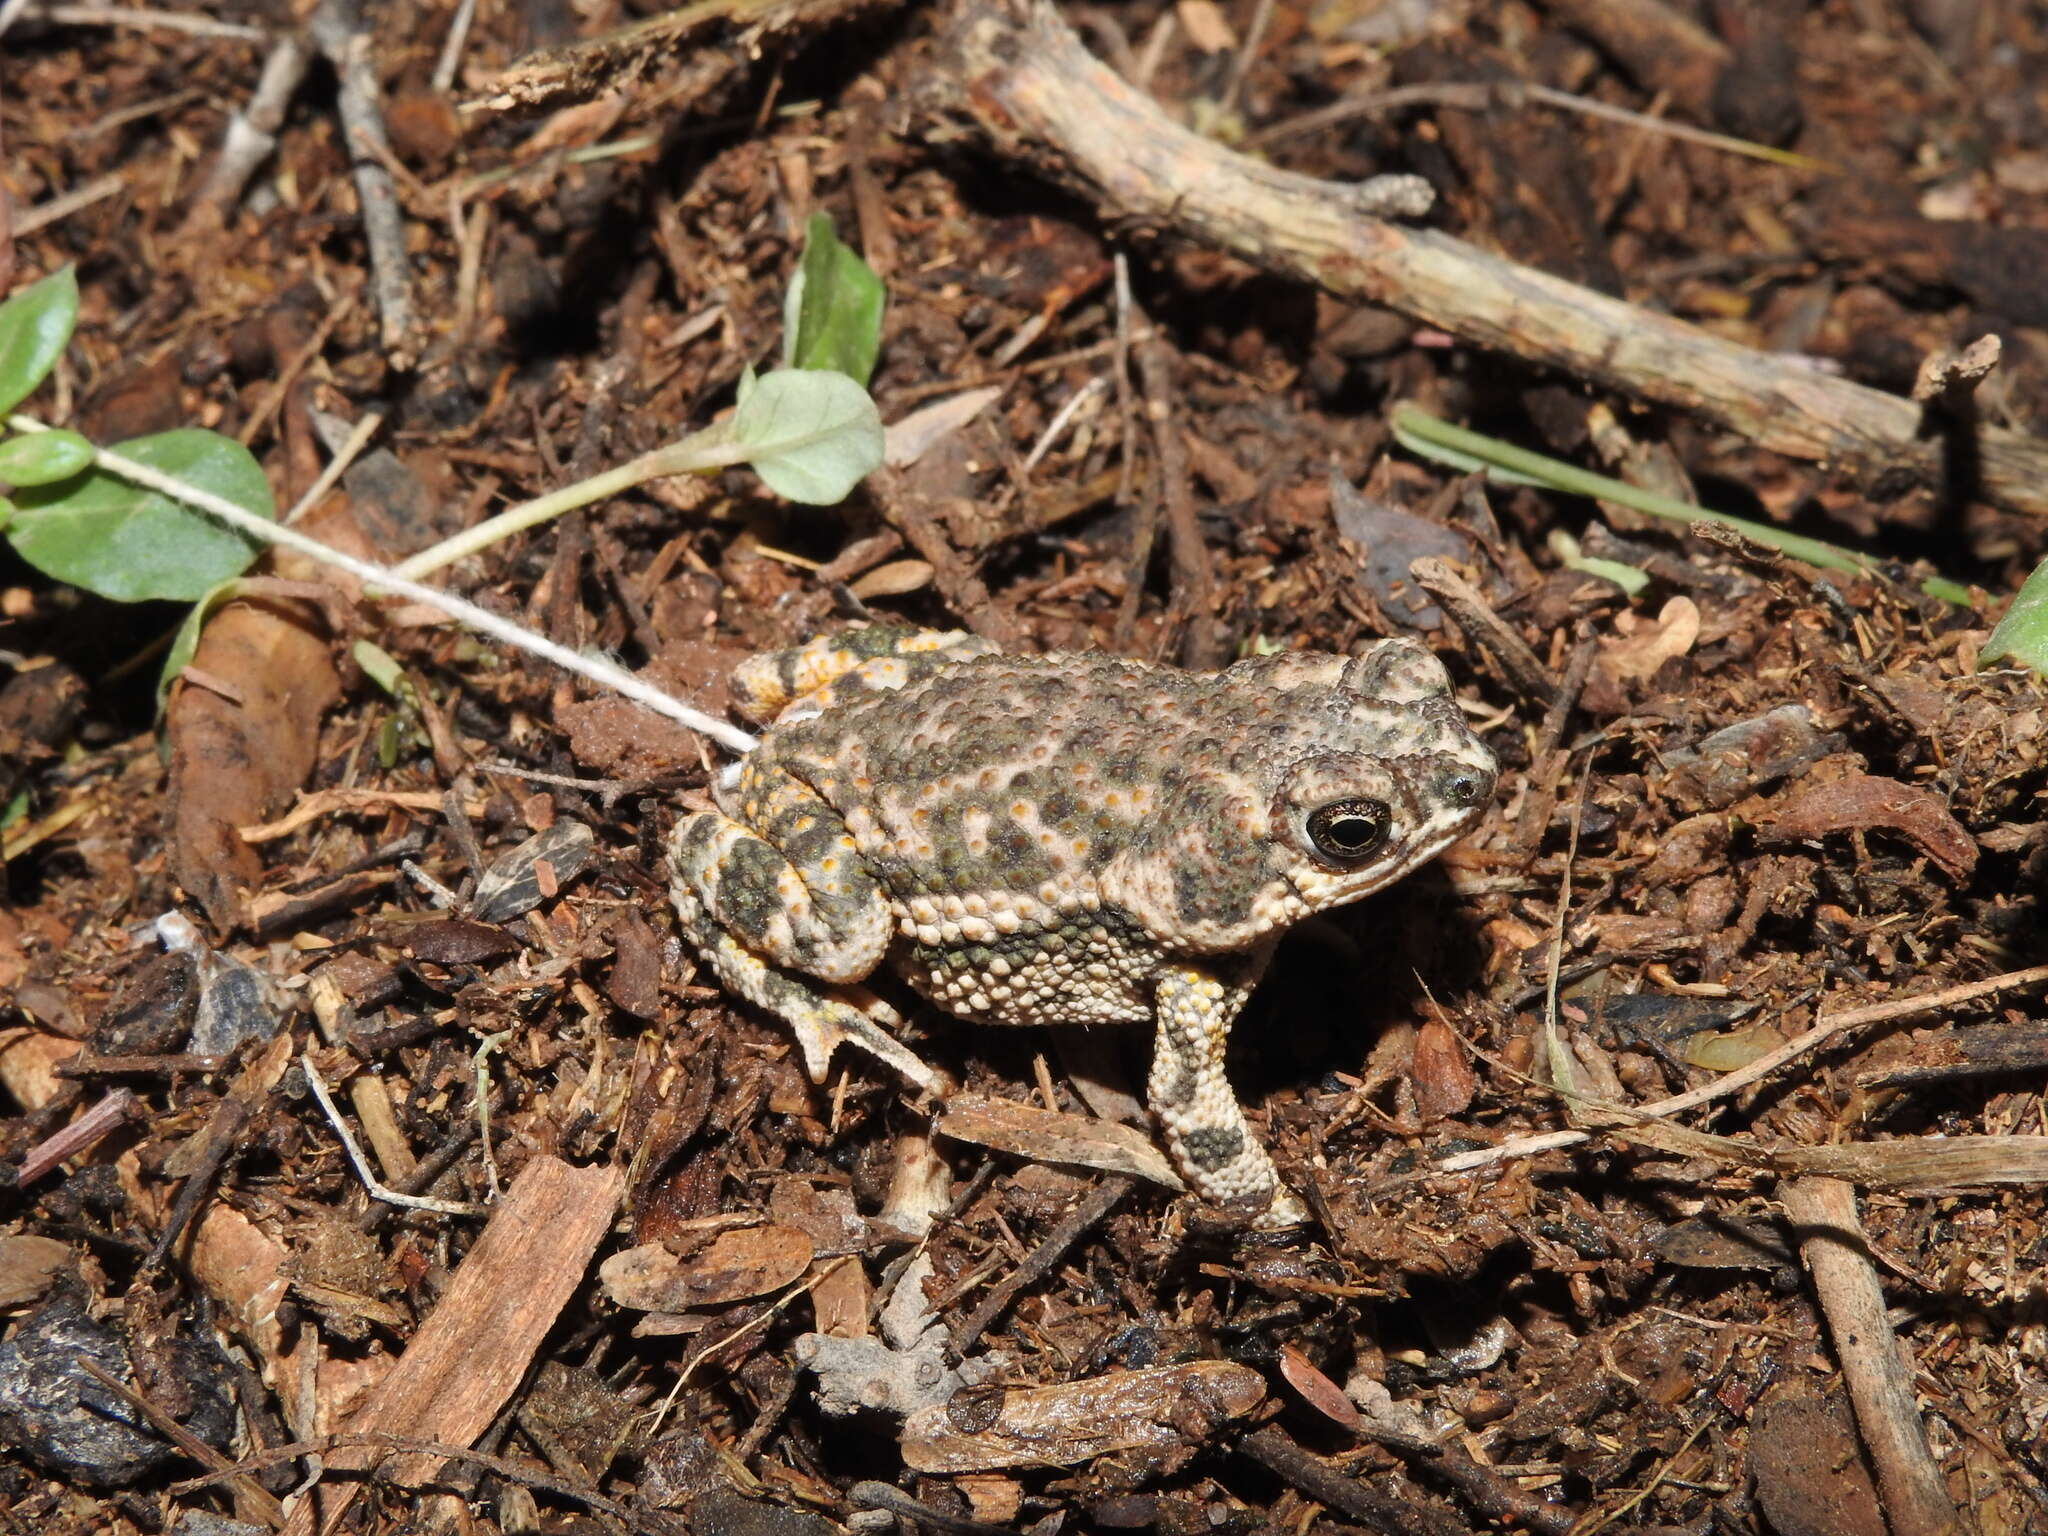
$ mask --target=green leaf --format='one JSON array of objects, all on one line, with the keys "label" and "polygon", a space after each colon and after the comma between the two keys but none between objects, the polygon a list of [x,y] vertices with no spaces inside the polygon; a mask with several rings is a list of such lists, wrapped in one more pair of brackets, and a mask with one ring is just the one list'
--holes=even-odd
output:
[{"label": "green leaf", "polygon": [[402,666],[388,651],[366,639],[358,639],[351,647],[352,657],[368,678],[387,694],[407,709],[417,709],[413,687]]},{"label": "green leaf", "polygon": [[94,451],[90,441],[67,429],[20,435],[0,443],[0,481],[17,486],[37,486],[55,483],[75,477],[92,464]]},{"label": "green leaf", "polygon": [[876,407],[862,386],[842,372],[786,369],[762,376],[740,404],[728,424],[732,442],[771,489],[790,500],[813,505],[831,505],[843,500],[855,484],[882,463],[883,431]]},{"label": "green leaf", "polygon": [[1989,667],[2000,662],[2007,662],[2031,669],[2038,675],[2048,676],[2048,562],[2044,562],[2031,573],[1979,653],[1979,667]]},{"label": "green leaf", "polygon": [[[193,508],[100,470],[60,484],[18,491],[15,517],[4,533],[24,559],[49,575],[121,602],[160,599],[194,601],[249,566],[257,550],[249,541]],[[275,515],[269,484],[250,452],[232,440],[203,430],[181,429],[120,444],[118,453],[268,518]]]},{"label": "green leaf", "polygon": [[1633,599],[1648,587],[1650,579],[1647,573],[1638,567],[1602,558],[1585,556],[1578,542],[1569,532],[1561,528],[1553,528],[1547,539],[1548,547],[1566,568],[1608,580]]},{"label": "green leaf", "polygon": [[34,391],[58,361],[76,325],[79,298],[74,268],[67,266],[26,287],[0,305],[0,413],[8,411]]},{"label": "green leaf", "polygon": [[171,686],[195,654],[205,623],[221,605],[239,594],[243,584],[238,580],[228,580],[220,583],[203,594],[186,614],[173,638],[159,674],[156,691],[156,708],[160,719],[167,705]]},{"label": "green leaf", "polygon": [[838,239],[828,216],[814,213],[807,224],[805,249],[785,302],[785,364],[800,370],[836,370],[864,387],[869,381],[879,349],[885,294],[882,282],[857,253]]}]

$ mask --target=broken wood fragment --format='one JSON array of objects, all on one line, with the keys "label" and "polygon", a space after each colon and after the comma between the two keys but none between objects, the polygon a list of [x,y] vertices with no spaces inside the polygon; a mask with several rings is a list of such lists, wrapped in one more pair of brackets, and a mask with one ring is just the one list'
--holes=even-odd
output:
[{"label": "broken wood fragment", "polygon": [[1894,1536],[1948,1536],[1962,1527],[1924,1434],[1910,1371],[1886,1314],[1886,1304],[1857,1209],[1854,1189],[1848,1183],[1826,1178],[1802,1178],[1786,1182],[1779,1191],[1789,1217],[1800,1229],[1800,1248],[1826,1316],[1862,1440],[1877,1474],[1884,1510]]},{"label": "broken wood fragment", "polygon": [[[435,1309],[414,1334],[397,1363],[352,1418],[354,1426],[469,1448],[493,1421],[529,1368],[535,1352],[578,1285],[600,1240],[608,1230],[625,1183],[622,1169],[596,1166],[577,1168],[550,1156],[538,1156],[521,1170],[461,1263]],[[324,1486],[294,1507],[288,1533],[299,1536],[332,1529],[353,1503],[362,1485]],[[434,1455],[415,1453],[391,1458],[378,1468],[380,1479],[408,1485],[423,1483],[443,1462]],[[340,1449],[325,1461],[328,1472],[368,1470],[382,1460],[373,1449]]]},{"label": "broken wood fragment", "polygon": [[[1764,449],[1845,471],[1862,483],[1940,485],[1946,467],[1941,447],[1921,435],[1922,408],[1913,401],[1829,375],[1798,359],[1759,352],[1680,321],[1506,260],[1436,230],[1397,225],[1361,208],[1354,188],[1293,173],[1239,154],[1172,121],[1158,105],[1089,53],[1048,0],[967,0],[957,11],[921,88],[925,110],[948,125],[965,123],[1004,157],[1036,169],[1091,198],[1113,222],[1157,227],[1226,251],[1270,271],[1309,282],[1340,298],[1383,305],[1477,345],[1690,413],[1740,433]],[[1980,462],[1976,494],[2017,511],[2048,515],[2048,443],[2023,433],[1986,427],[1974,439]]]}]

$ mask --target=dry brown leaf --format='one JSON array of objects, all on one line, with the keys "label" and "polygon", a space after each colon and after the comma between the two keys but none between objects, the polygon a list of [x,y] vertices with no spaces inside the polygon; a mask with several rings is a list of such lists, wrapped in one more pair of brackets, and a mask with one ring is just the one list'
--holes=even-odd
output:
[{"label": "dry brown leaf", "polygon": [[1357,1408],[1345,1395],[1340,1387],[1311,1363],[1298,1347],[1290,1343],[1283,1346],[1280,1353],[1279,1366],[1282,1377],[1305,1401],[1336,1423],[1355,1432],[1363,1431],[1363,1419]]},{"label": "dry brown leaf", "polygon": [[1691,599],[1680,595],[1667,601],[1654,624],[1645,622],[1639,615],[1624,612],[1614,621],[1622,637],[1601,643],[1600,667],[1611,677],[1620,682],[1639,681],[1651,677],[1668,660],[1687,654],[1699,637],[1701,622],[1700,610]]},{"label": "dry brown leaf", "polygon": [[59,1274],[75,1262],[71,1246],[55,1239],[25,1234],[0,1237],[0,1308],[11,1308],[23,1305],[39,1297]]},{"label": "dry brown leaf", "polygon": [[1787,791],[1773,803],[1763,827],[1768,839],[1780,842],[1809,841],[1843,831],[1885,829],[1900,833],[1959,884],[1969,879],[1978,858],[1977,845],[1950,812],[1945,801],[1931,790],[1872,775],[1854,774],[1830,782]]},{"label": "dry brown leaf", "polygon": [[1153,1141],[1133,1127],[1085,1116],[1048,1111],[1017,1102],[964,1095],[949,1102],[934,1127],[945,1136],[1044,1162],[1070,1164],[1144,1178],[1178,1191],[1186,1187]]},{"label": "dry brown leaf", "polygon": [[1235,51],[1238,46],[1237,37],[1220,7],[1212,0],[1179,0],[1175,12],[1196,48],[1212,53]]},{"label": "dry brown leaf", "polygon": [[1416,1037],[1409,1074],[1420,1118],[1425,1124],[1463,1112],[1470,1105],[1477,1083],[1461,1043],[1455,1033],[1440,1020],[1430,1019],[1421,1026]]},{"label": "dry brown leaf", "polygon": [[724,1232],[686,1259],[679,1259],[660,1244],[647,1244],[610,1256],[599,1268],[599,1278],[609,1299],[629,1310],[668,1312],[725,1304],[779,1289],[800,1277],[812,1260],[814,1248],[810,1237],[795,1228],[769,1225]]}]

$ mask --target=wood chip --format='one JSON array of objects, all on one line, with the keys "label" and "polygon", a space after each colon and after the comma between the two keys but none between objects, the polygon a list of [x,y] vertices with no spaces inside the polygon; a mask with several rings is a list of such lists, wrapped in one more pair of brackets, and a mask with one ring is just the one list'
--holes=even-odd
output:
[{"label": "wood chip", "polygon": [[1774,802],[1763,829],[1768,840],[1780,842],[1814,841],[1833,833],[1884,828],[1898,832],[1959,884],[1968,881],[1978,858],[1976,843],[1950,813],[1945,800],[1931,790],[1874,775],[1855,774],[1830,782],[1791,790]]},{"label": "wood chip", "polygon": [[[468,1447],[491,1425],[530,1366],[534,1353],[577,1287],[600,1240],[609,1228],[626,1180],[621,1168],[578,1168],[545,1154],[527,1163],[495,1208],[433,1311],[413,1336],[398,1362],[353,1418],[350,1428]],[[326,1471],[356,1471],[380,1462],[380,1484],[417,1485],[434,1475],[444,1459],[415,1453],[387,1459],[373,1449],[348,1446],[325,1457]],[[287,1536],[331,1530],[354,1502],[362,1485],[328,1484],[294,1509]]]}]

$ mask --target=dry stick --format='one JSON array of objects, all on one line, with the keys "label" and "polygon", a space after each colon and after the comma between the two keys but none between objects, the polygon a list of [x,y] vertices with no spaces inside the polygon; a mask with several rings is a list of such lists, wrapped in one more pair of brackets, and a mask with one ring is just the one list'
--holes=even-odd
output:
[{"label": "dry stick", "polygon": [[[1155,225],[1220,248],[1271,271],[1316,283],[1339,297],[1378,303],[1461,338],[1637,396],[1690,411],[1788,457],[1845,467],[1867,479],[1902,471],[1924,484],[1938,483],[1944,463],[1940,447],[1920,437],[1925,412],[1912,401],[1822,374],[1796,360],[1758,352],[1679,321],[1497,257],[1437,231],[1400,227],[1362,208],[1359,188],[1294,174],[1248,158],[1182,128],[1092,56],[1046,0],[966,0],[922,86],[928,104],[969,122],[1002,154],[1043,167],[1097,201],[1110,219]],[[2048,515],[2048,441],[1987,427],[1976,438],[1983,495],[2015,510]]]},{"label": "dry stick", "polygon": [[239,200],[252,174],[274,149],[291,101],[309,69],[312,55],[303,37],[294,31],[277,39],[265,60],[256,89],[245,108],[230,117],[222,146],[191,205],[194,214],[210,209],[224,215]]},{"label": "dry stick", "polygon": [[1470,1508],[1501,1523],[1517,1524],[1543,1536],[1569,1536],[1576,1528],[1576,1517],[1571,1509],[1554,1504],[1523,1488],[1494,1467],[1476,1461],[1457,1446],[1398,1431],[1367,1416],[1358,1432],[1404,1459],[1427,1476],[1449,1485]]},{"label": "dry stick", "polygon": [[1236,1450],[1268,1468],[1309,1498],[1385,1536],[1461,1536],[1467,1529],[1462,1523],[1452,1524],[1432,1510],[1389,1497],[1340,1472],[1302,1448],[1277,1426],[1269,1424],[1244,1436],[1237,1443]]},{"label": "dry stick", "polygon": [[[263,42],[270,36],[265,29],[250,25],[225,22],[203,15],[130,7],[82,5],[48,5],[33,8],[37,15],[50,22],[61,25],[125,27],[174,31],[200,37],[232,41]],[[0,31],[20,12],[16,8],[0,19]]]},{"label": "dry stick", "polygon": [[1804,1177],[1784,1182],[1778,1190],[1788,1216],[1800,1230],[1800,1249],[1818,1293],[1853,1407],[1860,1436],[1877,1473],[1886,1520],[1894,1536],[1949,1536],[1958,1529],[1957,1513],[1926,1440],[1909,1374],[1890,1323],[1851,1185],[1835,1179]]},{"label": "dry stick", "polygon": [[306,1458],[323,1458],[342,1450],[429,1454],[486,1471],[504,1480],[574,1502],[615,1519],[628,1530],[688,1535],[682,1520],[640,1505],[630,1505],[607,1498],[590,1487],[542,1472],[528,1460],[499,1456],[440,1441],[373,1432],[360,1434],[340,1434],[276,1445],[247,1455],[221,1471],[176,1482],[168,1490],[177,1497],[215,1486],[243,1474]]},{"label": "dry stick", "polygon": [[1175,423],[1173,361],[1164,340],[1155,334],[1136,349],[1145,402],[1145,415],[1153,434],[1160,503],[1164,512],[1174,580],[1171,608],[1180,606],[1188,619],[1180,649],[1180,661],[1201,670],[1215,666],[1221,658],[1215,629],[1216,607],[1212,566],[1197,520],[1187,450]]},{"label": "dry stick", "polygon": [[68,1158],[89,1148],[125,1121],[136,1097],[124,1086],[109,1092],[76,1120],[54,1132],[30,1150],[14,1173],[13,1184],[18,1189],[40,1179]]},{"label": "dry stick", "polygon": [[353,0],[324,0],[307,27],[312,39],[333,64],[338,77],[338,107],[352,164],[379,311],[383,344],[390,361],[402,369],[411,366],[413,320],[403,222],[392,175],[385,165],[392,155],[378,104],[378,84],[370,53],[371,38]]},{"label": "dry stick", "polygon": [[857,1481],[847,1492],[847,1502],[856,1509],[885,1510],[916,1527],[921,1526],[948,1533],[952,1536],[1014,1536],[1013,1527],[994,1525],[948,1513],[918,1500],[891,1485],[873,1480]]},{"label": "dry stick", "polygon": [[964,1354],[1022,1290],[1050,1272],[1076,1242],[1095,1226],[1136,1186],[1133,1178],[1112,1174],[1099,1183],[1005,1279],[990,1289],[971,1314],[953,1331],[949,1347],[954,1357]]},{"label": "dry stick", "polygon": [[[1762,1079],[1777,1068],[1807,1053],[1831,1036],[1855,1028],[1946,1008],[2023,986],[2048,981],[2048,964],[1824,1017],[1804,1033],[1745,1066],[1688,1092],[1634,1108],[1630,1117],[1646,1121],[1665,1118],[1729,1095]],[[1598,1133],[1572,1130],[1514,1139],[1489,1148],[1439,1159],[1433,1166],[1437,1172],[1459,1172],[1516,1157],[1583,1144]]]},{"label": "dry stick", "polygon": [[245,1500],[249,1509],[260,1515],[273,1530],[280,1530],[288,1518],[281,1501],[260,1486],[246,1471],[235,1466],[223,1453],[200,1439],[143,1394],[104,1369],[95,1361],[81,1352],[75,1362],[104,1387],[117,1394],[178,1449],[230,1485],[239,1500]]},{"label": "dry stick", "polygon": [[107,173],[70,191],[47,200],[28,209],[15,218],[13,233],[18,238],[23,238],[105,198],[118,194],[126,184],[118,173]]},{"label": "dry stick", "polygon": [[453,87],[475,14],[476,0],[460,0],[431,79],[431,89],[437,93],[447,94]]},{"label": "dry stick", "polygon": [[1415,105],[1430,105],[1468,111],[1517,110],[1527,101],[1615,122],[1649,133],[1815,173],[1839,174],[1839,167],[1805,156],[1533,83],[1519,80],[1488,83],[1431,82],[1351,95],[1259,131],[1245,139],[1245,148],[1255,149],[1362,117],[1383,115]]},{"label": "dry stick", "polygon": [[1440,557],[1430,556],[1413,561],[1411,577],[1442,604],[1460,630],[1494,657],[1511,684],[1526,700],[1549,708],[1559,695],[1558,682],[1522,637],[1495,612],[1482,593]]},{"label": "dry stick", "polygon": [[235,439],[245,447],[251,444],[281,406],[299,375],[325,347],[335,328],[354,310],[357,294],[344,293],[332,304],[313,334],[279,370],[266,397],[241,428]]}]

